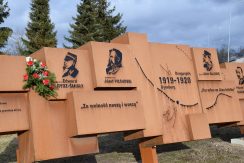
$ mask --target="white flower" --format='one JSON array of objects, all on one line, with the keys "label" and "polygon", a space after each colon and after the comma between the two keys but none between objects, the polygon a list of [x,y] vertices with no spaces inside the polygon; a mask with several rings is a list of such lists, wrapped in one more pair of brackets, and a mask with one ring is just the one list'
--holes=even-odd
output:
[{"label": "white flower", "polygon": [[41,80],[45,78],[44,77],[43,74],[41,74],[39,75]]},{"label": "white flower", "polygon": [[32,61],[33,60],[32,57],[26,57],[26,62]]}]

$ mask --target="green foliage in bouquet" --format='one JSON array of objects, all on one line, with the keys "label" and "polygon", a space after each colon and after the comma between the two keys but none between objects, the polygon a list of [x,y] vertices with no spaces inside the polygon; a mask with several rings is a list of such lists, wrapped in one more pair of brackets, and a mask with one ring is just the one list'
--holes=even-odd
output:
[{"label": "green foliage in bouquet", "polygon": [[26,72],[27,72],[24,76],[25,86],[24,84],[23,89],[31,89],[35,90],[38,94],[46,99],[50,99],[48,98],[53,97],[55,98],[57,95],[56,91],[55,90],[55,84],[56,78],[54,74],[49,71],[48,72],[47,66],[43,63],[39,61],[30,59],[31,60],[27,61],[27,65]]}]

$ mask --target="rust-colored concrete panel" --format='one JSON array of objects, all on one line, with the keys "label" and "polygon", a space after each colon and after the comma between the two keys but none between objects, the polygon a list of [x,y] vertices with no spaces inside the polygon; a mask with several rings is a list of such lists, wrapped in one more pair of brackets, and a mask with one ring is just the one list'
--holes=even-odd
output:
[{"label": "rust-colored concrete panel", "polygon": [[205,114],[189,114],[188,116],[190,128],[191,128],[191,136],[192,140],[197,140],[211,138],[211,135],[209,126],[207,118],[207,115]]},{"label": "rust-colored concrete panel", "polygon": [[16,153],[17,163],[22,163],[20,161],[20,157],[19,150],[17,148]]},{"label": "rust-colored concrete panel", "polygon": [[19,157],[17,159],[18,162],[23,163],[31,163],[35,161],[34,156],[34,149],[32,136],[32,132],[30,131],[26,131],[26,132],[18,134],[18,149]]},{"label": "rust-colored concrete panel", "polygon": [[17,56],[10,56],[0,55],[0,63],[1,61],[0,68],[1,79],[0,82],[0,92],[11,92],[24,91],[22,87],[23,87],[24,84],[23,79],[23,75],[26,74],[25,67],[26,69],[26,61],[25,57]]},{"label": "rust-colored concrete panel", "polygon": [[14,93],[16,94],[10,93],[1,93],[0,96],[0,133],[6,133],[11,132],[16,133],[22,131],[28,130],[29,128],[28,115],[27,94],[23,93]]},{"label": "rust-colored concrete panel", "polygon": [[239,101],[235,88],[235,85],[233,81],[214,81],[210,82],[204,81],[199,81],[198,86],[199,84],[199,91],[202,103],[203,111],[207,114],[208,122],[211,124],[225,123],[232,122],[237,122],[242,120],[243,119]]},{"label": "rust-colored concrete panel", "polygon": [[244,134],[244,126],[239,126],[241,134]]},{"label": "rust-colored concrete panel", "polygon": [[138,37],[140,37],[145,41],[147,42],[147,36],[146,34],[132,33],[128,33],[128,32],[124,34],[115,38],[110,42],[114,43],[123,44],[135,43],[135,40],[132,39],[134,39],[138,40]]},{"label": "rust-colored concrete panel", "polygon": [[[226,68],[225,69],[225,64],[220,64],[221,72],[223,81],[224,80],[228,80],[226,76],[228,72]],[[233,79],[232,80],[233,82]]]},{"label": "rust-colored concrete panel", "polygon": [[190,127],[187,120],[187,115],[192,114],[198,114],[202,113],[202,107],[201,109],[200,99],[198,91],[196,75],[195,74],[193,60],[190,47],[183,45],[164,44],[150,43],[151,55],[153,59],[154,74],[154,78],[157,98],[157,104],[160,109],[160,113],[159,113],[164,130],[163,135],[163,144],[179,142],[188,141],[192,140],[191,135]]},{"label": "rust-colored concrete panel", "polygon": [[239,99],[244,99],[244,68],[244,63],[223,63],[225,64],[221,64],[221,70],[224,74],[225,81],[226,80],[233,80],[235,83],[236,90],[238,94]]},{"label": "rust-colored concrete panel", "polygon": [[48,68],[51,72],[55,73],[56,77],[57,83],[56,85],[58,89],[57,91],[58,95],[57,99],[66,99],[67,93],[73,91],[92,90],[93,88],[92,78],[91,74],[91,70],[89,60],[88,51],[81,50],[67,49],[48,48],[44,48],[31,55],[31,57],[38,59],[47,64]]},{"label": "rust-colored concrete panel", "polygon": [[145,130],[137,132],[138,133],[129,134],[128,133],[124,140],[129,140],[138,138],[155,136],[162,135],[163,130],[162,129],[162,124],[160,120],[160,115],[157,107],[156,106],[155,94],[155,90],[153,82],[152,83],[153,75],[152,58],[151,58],[149,45],[148,41],[147,36],[146,34],[131,33],[127,33],[111,41],[115,43],[128,44],[129,44],[131,48],[131,52],[133,56],[132,61],[133,59],[133,64],[136,64],[135,73],[137,84],[137,88],[141,93],[142,100],[144,110],[146,126]]},{"label": "rust-colored concrete panel", "polygon": [[136,91],[97,91],[89,92],[74,92],[69,94],[66,108],[69,127],[70,138],[71,137],[79,135],[98,134],[111,132],[126,131],[137,130],[141,130],[145,128],[144,114],[140,97],[140,93]]},{"label": "rust-colored concrete panel", "polygon": [[109,88],[127,88],[127,89],[136,87],[136,84],[134,79],[135,75],[134,69],[135,69],[134,65],[131,63],[133,62],[131,50],[129,46],[124,44],[107,43],[95,42],[89,42],[89,43],[79,48],[80,49],[84,49],[89,50],[90,56],[90,61],[92,66],[93,66],[92,70],[94,81],[94,87],[97,88],[104,88],[102,87]]},{"label": "rust-colored concrete panel", "polygon": [[164,144],[163,136],[156,136],[158,137],[154,137],[150,139],[146,140],[139,144],[142,146],[145,147],[152,147],[158,145],[166,144],[165,142]]},{"label": "rust-colored concrete panel", "polygon": [[135,140],[133,139],[143,138],[144,136],[144,132],[142,131],[130,131],[128,132],[124,132],[124,141]]},{"label": "rust-colored concrete panel", "polygon": [[139,148],[140,150],[142,163],[158,163],[158,159],[156,149],[156,147],[143,147],[143,146],[139,144]]},{"label": "rust-colored concrete panel", "polygon": [[[230,80],[234,81],[235,86],[238,96],[238,97],[240,100],[240,104],[242,112],[243,118],[244,116],[244,74],[243,76],[244,64],[242,63],[225,63],[220,65],[221,66],[221,70],[223,74],[224,80]],[[239,121],[238,125],[244,125],[244,120],[240,122]]]},{"label": "rust-colored concrete panel", "polygon": [[67,157],[80,155],[98,152],[98,141],[96,136],[92,137],[85,137],[77,139],[69,138],[68,133],[68,125],[66,119],[65,101],[48,101],[44,99],[37,94],[32,91],[29,94],[30,109],[31,125],[31,133],[33,142],[34,154],[35,161],[47,160],[51,159]]},{"label": "rust-colored concrete panel", "polygon": [[212,48],[192,48],[192,52],[194,60],[196,71],[197,76],[198,80],[207,80],[212,81],[217,80],[222,80],[222,78],[219,63],[216,49]]},{"label": "rust-colored concrete panel", "polygon": [[89,136],[91,137],[77,138],[70,138],[69,141],[69,146],[70,156],[84,155],[84,154],[97,153],[99,152],[98,141],[96,136]]},{"label": "rust-colored concrete panel", "polygon": [[244,100],[242,99],[240,99],[239,102],[240,102],[240,106],[242,113],[243,120],[238,123],[237,124],[237,125],[244,126]]}]

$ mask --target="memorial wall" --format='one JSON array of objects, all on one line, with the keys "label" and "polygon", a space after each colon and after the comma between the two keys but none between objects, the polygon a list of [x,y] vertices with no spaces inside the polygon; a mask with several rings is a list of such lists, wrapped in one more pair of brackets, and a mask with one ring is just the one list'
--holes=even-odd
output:
[{"label": "memorial wall", "polygon": [[163,132],[159,112],[156,101],[156,97],[153,80],[153,66],[152,59],[150,53],[150,46],[147,37],[147,35],[143,34],[131,33],[127,33],[111,41],[112,43],[125,44],[130,46],[132,57],[132,59],[134,66],[131,70],[134,71],[134,78],[135,76],[137,86],[136,89],[141,92],[141,99],[144,111],[145,124],[145,128],[144,130],[133,132],[135,131],[127,132],[125,134],[125,140],[130,140],[142,138],[155,136],[162,135]]},{"label": "memorial wall", "polygon": [[[220,65],[221,67],[222,72],[225,80],[233,81],[234,83],[234,87],[237,93],[238,98],[239,100],[242,113],[242,117],[244,117],[244,78],[243,74],[244,64],[242,63],[225,63]],[[237,124],[239,125],[244,125],[244,120],[242,120],[242,121]],[[242,128],[241,132],[244,133],[244,131]]]},{"label": "memorial wall", "polygon": [[164,144],[193,140],[191,138],[191,131],[187,116],[193,114],[198,114],[202,113],[200,98],[198,92],[197,82],[197,78],[194,69],[193,61],[190,46],[180,45],[160,44],[152,43],[150,44],[151,56],[153,59],[153,67],[155,86],[158,106],[160,111],[160,117],[163,128],[162,142],[158,142]]},{"label": "memorial wall", "polygon": [[52,48],[44,48],[40,50],[31,55],[31,57],[39,60],[46,64],[49,70],[55,73],[56,79],[56,84],[57,92],[58,96],[54,98],[57,99],[67,99],[67,93],[74,91],[88,91],[93,89],[93,83],[91,69],[92,68],[89,63],[89,55],[87,51],[81,50],[70,49]]},{"label": "memorial wall", "polygon": [[221,72],[220,67],[217,56],[217,50],[210,48],[203,49],[205,48],[194,48],[192,49],[195,62],[196,71],[198,75],[198,83],[199,91],[202,103],[203,112],[207,114],[209,124],[230,123],[241,121],[243,118],[241,115],[241,110],[240,105],[238,101],[237,92],[235,88],[234,80],[228,80],[223,77],[223,73]]},{"label": "memorial wall", "polygon": [[[125,141],[140,139],[140,147],[152,147],[157,145],[211,138],[209,125],[213,124],[222,125],[238,125],[243,132],[244,120],[244,79],[243,74],[244,64],[238,63],[226,63],[220,66],[218,60],[216,49],[206,48],[193,48],[187,45],[150,43],[145,34],[127,33],[107,43],[97,42],[90,42],[76,49],[44,48],[36,52],[26,61],[25,57],[0,56],[0,71],[3,77],[0,81],[0,134],[18,133],[19,147],[17,151],[18,161],[24,163],[90,154],[99,152],[98,135],[106,133],[123,132]],[[25,83],[37,79],[41,81],[35,85],[29,85],[28,89],[22,89]],[[53,87],[47,77],[55,74],[55,82]],[[49,92],[56,92],[49,97],[42,94],[45,90]],[[35,72],[32,77],[28,76],[28,72]]]},{"label": "memorial wall", "polygon": [[29,130],[28,104],[28,100],[27,96],[26,91],[22,89],[24,83],[23,80],[23,76],[25,73],[25,69],[26,65],[25,61],[25,57],[15,56],[16,57],[0,55],[0,71],[1,75],[0,84],[0,134],[8,134],[25,131]]}]

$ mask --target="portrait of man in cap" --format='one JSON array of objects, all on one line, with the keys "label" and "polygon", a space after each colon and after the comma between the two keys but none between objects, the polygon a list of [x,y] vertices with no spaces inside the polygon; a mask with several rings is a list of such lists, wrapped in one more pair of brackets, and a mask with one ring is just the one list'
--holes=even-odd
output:
[{"label": "portrait of man in cap", "polygon": [[208,71],[211,71],[213,67],[213,63],[211,57],[211,53],[207,52],[209,51],[204,50],[203,59],[203,63],[204,63],[203,67]]},{"label": "portrait of man in cap", "polygon": [[244,78],[243,71],[241,67],[237,67],[236,70],[236,74],[239,80],[239,85],[243,85],[244,83]]},{"label": "portrait of man in cap", "polygon": [[107,75],[108,74],[116,74],[122,66],[122,55],[121,51],[118,50],[113,48],[114,49],[109,50],[109,58],[106,70]]},{"label": "portrait of man in cap", "polygon": [[77,78],[75,77],[77,76],[79,72],[76,68],[75,66],[76,66],[77,61],[77,57],[76,55],[69,52],[68,53],[65,57],[64,60],[63,70],[64,72],[62,77],[65,78],[63,77],[68,77],[68,76],[73,78]]}]

